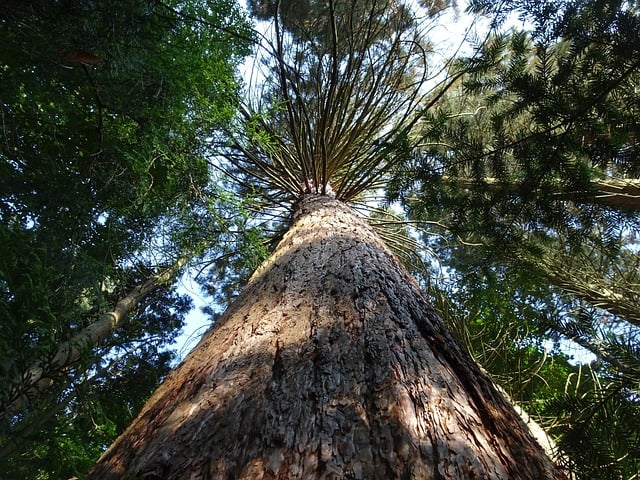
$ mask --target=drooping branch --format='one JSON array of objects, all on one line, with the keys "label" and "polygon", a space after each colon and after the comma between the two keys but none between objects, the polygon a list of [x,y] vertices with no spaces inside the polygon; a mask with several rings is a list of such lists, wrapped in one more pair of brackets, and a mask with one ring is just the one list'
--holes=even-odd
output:
[{"label": "drooping branch", "polygon": [[605,344],[601,339],[587,338],[567,325],[554,325],[554,330],[556,330],[567,338],[594,355],[599,359],[610,364],[621,373],[629,373],[633,372],[633,368],[626,364],[624,361],[608,352]]},{"label": "drooping branch", "polygon": [[[420,117],[428,92],[440,87],[428,86],[427,57],[429,50],[424,26],[405,5],[390,0],[366,2],[330,2],[322,7],[314,4],[317,15],[308,18],[286,17],[290,12],[278,1],[273,16],[273,40],[265,42],[263,51],[270,75],[265,75],[262,84],[264,94],[257,105],[244,105],[244,124],[231,128],[232,145],[225,155],[235,170],[258,178],[260,183],[268,189],[286,189],[294,199],[305,193],[327,193],[329,185],[339,199],[350,200],[366,190],[376,189],[383,178],[411,148],[411,132]],[[263,102],[266,97],[268,101],[267,111]]]},{"label": "drooping branch", "polygon": [[640,292],[638,288],[637,273],[632,265],[626,266],[626,272],[618,268],[612,271],[605,266],[595,265],[589,260],[593,252],[574,252],[569,256],[552,252],[532,254],[516,252],[516,262],[521,262],[546,278],[549,283],[564,293],[572,295],[591,306],[608,312],[640,328]]},{"label": "drooping branch", "polygon": [[638,292],[630,291],[623,286],[611,285],[599,278],[586,278],[579,274],[571,273],[562,269],[552,269],[546,268],[544,272],[552,284],[572,294],[593,306],[609,312],[623,319],[636,326],[640,326],[640,304],[637,300]]}]

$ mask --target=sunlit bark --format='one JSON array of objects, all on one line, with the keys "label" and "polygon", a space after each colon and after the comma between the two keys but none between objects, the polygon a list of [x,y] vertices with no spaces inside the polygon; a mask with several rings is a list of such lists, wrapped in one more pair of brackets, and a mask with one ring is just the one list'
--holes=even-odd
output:
[{"label": "sunlit bark", "polygon": [[341,478],[376,479],[410,478],[431,479],[549,479],[564,478],[535,441],[516,412],[448,333],[418,286],[370,228],[350,209],[329,196],[307,195],[299,202],[291,227],[269,260],[254,274],[246,289],[182,364],[168,376],[127,431],[108,450],[88,476],[92,479],[146,478],[179,479]]}]

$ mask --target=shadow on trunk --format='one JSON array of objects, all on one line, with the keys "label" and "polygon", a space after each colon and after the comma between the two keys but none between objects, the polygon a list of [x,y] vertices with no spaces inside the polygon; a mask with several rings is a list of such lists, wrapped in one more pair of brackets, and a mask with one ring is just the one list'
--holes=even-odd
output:
[{"label": "shadow on trunk", "polygon": [[326,196],[311,195],[302,200],[293,224],[270,259],[258,270],[241,296],[187,358],[156,391],[132,426],[115,442],[90,473],[89,478],[360,478],[364,479],[417,478],[502,478],[537,479],[565,477],[544,454],[511,406],[448,333],[415,282],[368,226],[343,204]]}]

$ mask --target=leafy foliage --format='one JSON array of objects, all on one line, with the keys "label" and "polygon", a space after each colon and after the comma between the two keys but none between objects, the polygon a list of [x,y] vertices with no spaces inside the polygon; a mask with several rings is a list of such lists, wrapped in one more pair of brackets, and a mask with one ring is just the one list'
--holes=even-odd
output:
[{"label": "leafy foliage", "polygon": [[261,93],[245,107],[243,124],[231,132],[232,144],[226,155],[239,179],[252,178],[246,183],[266,192],[266,198],[278,204],[289,204],[306,192],[333,192],[338,198],[349,200],[383,185],[382,180],[407,149],[409,132],[417,119],[416,110],[424,94],[422,88],[429,73],[425,67],[430,49],[425,33],[426,25],[421,23],[409,7],[402,2],[389,1],[339,2],[310,2],[307,9],[293,2],[278,2],[278,12],[253,5],[263,18],[273,18],[274,37],[265,40],[264,75],[260,84],[253,87]]},{"label": "leafy foliage", "polygon": [[[553,431],[560,436],[560,445],[576,460],[572,468],[582,478],[629,478],[638,471],[637,438],[630,430],[616,430],[619,418],[639,412],[634,393],[637,357],[618,345],[633,346],[637,339],[638,284],[637,273],[638,192],[634,188],[638,171],[636,92],[638,82],[640,46],[636,32],[640,21],[635,2],[477,2],[471,2],[472,11],[490,14],[497,28],[515,11],[532,26],[531,31],[495,31],[470,59],[459,60],[455,72],[465,72],[456,86],[424,115],[422,149],[414,153],[389,192],[391,199],[400,199],[411,219],[435,221],[447,227],[443,240],[431,239],[433,249],[442,249],[447,266],[458,281],[449,294],[469,320],[457,330],[480,361],[499,381],[509,377],[499,359],[515,362],[513,347],[526,338],[518,357],[531,347],[540,353],[545,342],[573,340],[594,355],[604,367],[594,369],[593,381],[582,381],[578,394],[564,395],[558,383],[549,390],[536,388],[540,395],[534,411],[557,418]],[[524,303],[528,307],[514,316],[501,315],[504,307],[517,308]],[[536,360],[521,372],[538,373]],[[594,428],[596,418],[612,425]],[[580,408],[571,408],[572,397],[582,402]],[[486,312],[496,324],[486,328]],[[591,442],[586,444],[582,435],[589,432]],[[578,376],[566,365],[564,373]],[[470,301],[475,310],[464,310]]]},{"label": "leafy foliage", "polygon": [[[0,377],[2,475],[18,478],[60,478],[80,473],[125,425],[166,371],[173,356],[160,351],[174,339],[190,303],[176,292],[176,284],[159,286],[135,310],[129,323],[99,346],[86,344],[82,359],[61,368],[48,368],[60,345],[84,331],[128,293],[185,254],[196,255],[205,239],[188,247],[177,239],[184,237],[188,211],[203,203],[202,192],[211,191],[208,161],[203,154],[209,136],[232,116],[237,87],[235,67],[248,50],[249,27],[240,9],[231,2],[81,2],[36,0],[32,2],[3,2],[0,11],[0,117],[0,347],[2,354]],[[18,407],[16,401],[22,388],[31,393],[25,373],[36,367],[45,370],[50,387]],[[128,378],[128,409],[107,395]],[[35,444],[40,464],[22,455]],[[70,460],[46,468],[47,462],[57,456]],[[157,246],[159,230],[170,231]],[[211,231],[205,241],[215,241]]]},{"label": "leafy foliage", "polygon": [[577,373],[571,379],[564,394],[548,402],[547,406],[549,413],[566,420],[550,430],[559,434],[561,447],[567,454],[570,469],[579,474],[581,478],[607,479],[622,478],[633,478],[637,473],[640,465],[638,448],[639,442],[638,434],[640,426],[638,422],[638,381],[637,370],[624,376],[610,375],[605,366],[596,364],[590,370]]},{"label": "leafy foliage", "polygon": [[[254,15],[272,27],[266,28],[238,118],[233,113],[239,90],[233,69],[248,51],[251,33],[240,9],[228,1],[6,2],[0,8],[0,116],[0,399],[6,413],[29,368],[49,365],[60,345],[91,325],[128,293],[180,257],[197,258],[196,276],[214,301],[205,310],[214,320],[287,228],[291,206],[304,193],[327,193],[360,207],[417,276],[461,341],[507,392],[555,434],[573,469],[581,478],[632,478],[638,472],[638,289],[639,135],[637,91],[640,62],[640,23],[636,2],[588,0],[575,2],[471,1],[470,12],[491,16],[494,31],[472,57],[446,63],[450,76],[442,83],[427,32],[450,2],[350,1],[248,2]],[[46,372],[51,387],[0,426],[2,475],[20,478],[61,478],[80,474],[125,426],[168,369],[173,356],[162,349],[173,338],[190,306],[171,283],[157,287],[135,310],[129,322],[97,348],[87,348],[79,362]],[[587,369],[561,349],[569,338],[597,358]],[[516,12],[531,31],[497,29]],[[387,193],[386,208],[372,208],[368,194]],[[441,269],[432,268],[433,252],[438,252]]]}]

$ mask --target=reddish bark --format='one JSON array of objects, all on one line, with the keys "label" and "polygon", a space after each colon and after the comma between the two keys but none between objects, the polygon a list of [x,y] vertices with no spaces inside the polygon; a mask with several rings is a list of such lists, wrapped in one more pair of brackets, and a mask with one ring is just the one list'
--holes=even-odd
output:
[{"label": "reddish bark", "polygon": [[347,207],[328,196],[309,195],[300,202],[292,226],[270,259],[256,272],[240,297],[179,367],[168,376],[127,431],[108,450],[89,474],[89,479],[273,479],[277,478],[342,479],[557,479],[566,477],[545,455],[512,407],[453,339],[412,278],[368,226]]}]

